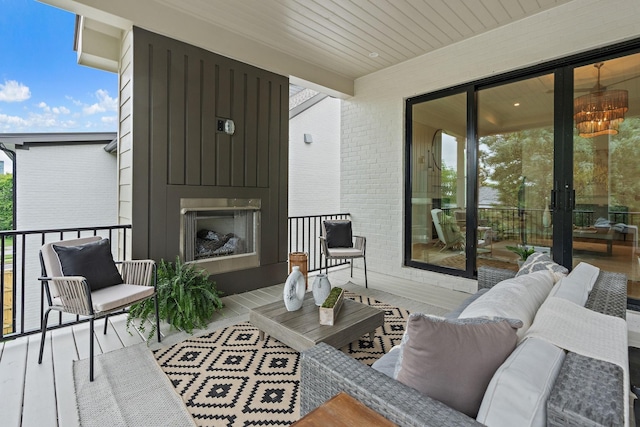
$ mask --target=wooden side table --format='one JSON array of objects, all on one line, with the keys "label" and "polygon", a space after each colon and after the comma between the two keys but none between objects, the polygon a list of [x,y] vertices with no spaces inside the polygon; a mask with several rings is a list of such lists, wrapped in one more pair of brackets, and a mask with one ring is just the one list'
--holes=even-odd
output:
[{"label": "wooden side table", "polygon": [[363,426],[385,426],[392,427],[397,425],[344,392],[341,392],[324,403],[293,424],[291,426],[304,427],[340,427]]}]

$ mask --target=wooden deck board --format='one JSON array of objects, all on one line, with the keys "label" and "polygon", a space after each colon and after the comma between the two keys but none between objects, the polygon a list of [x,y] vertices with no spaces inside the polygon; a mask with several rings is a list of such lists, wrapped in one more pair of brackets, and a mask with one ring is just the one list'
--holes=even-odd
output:
[{"label": "wooden deck board", "polygon": [[53,427],[58,425],[55,392],[53,362],[53,353],[51,347],[51,335],[47,333],[45,348],[43,354],[42,364],[38,364],[39,349],[41,340],[40,334],[30,335],[28,342],[28,351],[24,393],[22,423],[22,427]]},{"label": "wooden deck board", "polygon": [[[62,328],[51,332],[52,338],[52,348],[54,365],[56,397],[57,403],[59,426],[77,427],[79,426],[73,377],[73,361],[78,359],[78,353],[76,349],[73,332],[71,328]],[[90,375],[87,371],[85,375]]]},{"label": "wooden deck board", "polygon": [[27,360],[28,342],[28,338],[25,338],[17,340],[5,342],[0,363],[0,414],[2,414],[2,420],[4,426],[11,427],[21,425],[22,413],[23,394],[25,383]]}]

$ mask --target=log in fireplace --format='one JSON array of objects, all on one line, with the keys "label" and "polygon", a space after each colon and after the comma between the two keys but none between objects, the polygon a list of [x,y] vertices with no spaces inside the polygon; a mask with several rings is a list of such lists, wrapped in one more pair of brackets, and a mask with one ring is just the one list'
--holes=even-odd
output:
[{"label": "log in fireplace", "polygon": [[211,274],[217,274],[260,266],[260,213],[261,203],[260,199],[210,198],[182,198],[180,202],[181,221],[180,238],[180,255],[184,262],[192,262],[205,269]]}]

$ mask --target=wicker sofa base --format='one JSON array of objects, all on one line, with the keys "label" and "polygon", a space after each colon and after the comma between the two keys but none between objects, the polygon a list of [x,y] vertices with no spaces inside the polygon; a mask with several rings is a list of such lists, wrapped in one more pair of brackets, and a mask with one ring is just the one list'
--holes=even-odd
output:
[{"label": "wicker sofa base", "polygon": [[[302,353],[301,368],[301,416],[306,414],[339,392],[345,391],[371,408],[401,426],[477,426],[482,424],[469,417],[394,380],[390,377],[362,364],[330,346],[320,344]],[[623,425],[626,390],[621,369],[616,365],[568,352],[548,401],[547,421],[549,426],[604,426]],[[588,299],[586,307],[604,314],[626,318],[626,275],[615,273],[601,272]],[[489,288],[500,281],[515,276],[513,271],[484,267],[479,270],[478,279],[479,289]]]}]

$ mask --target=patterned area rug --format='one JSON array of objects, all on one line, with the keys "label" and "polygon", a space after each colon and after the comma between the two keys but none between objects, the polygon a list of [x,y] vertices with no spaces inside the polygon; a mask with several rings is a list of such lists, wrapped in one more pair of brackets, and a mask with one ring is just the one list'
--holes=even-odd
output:
[{"label": "patterned area rug", "polygon": [[[156,350],[154,354],[159,365],[171,381],[198,425],[205,426],[223,426],[288,425],[299,419],[299,387],[300,377],[299,368],[300,354],[269,336],[260,342],[258,329],[247,323],[242,323],[199,337],[189,339],[165,349]],[[342,351],[369,366],[395,345],[400,343],[408,315],[408,311],[365,297],[347,293],[348,298],[379,308],[385,312],[385,321],[383,326],[377,329],[373,341],[369,341],[368,335],[344,347]]]}]

